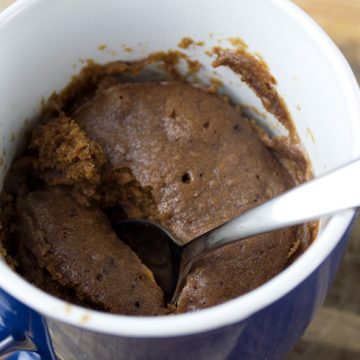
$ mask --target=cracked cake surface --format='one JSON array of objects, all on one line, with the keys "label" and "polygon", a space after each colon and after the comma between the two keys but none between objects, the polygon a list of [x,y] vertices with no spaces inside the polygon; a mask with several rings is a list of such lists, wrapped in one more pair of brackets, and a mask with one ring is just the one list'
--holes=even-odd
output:
[{"label": "cracked cake surface", "polygon": [[131,315],[155,315],[191,311],[215,305],[236,297],[261,285],[286,267],[299,243],[300,229],[296,227],[261,235],[221,248],[199,259],[191,270],[176,307],[166,307],[162,292],[149,271],[134,252],[115,235],[110,223],[113,219],[144,218],[159,222],[185,243],[294,186],[294,178],[265,145],[238,109],[215,94],[211,94],[203,89],[180,81],[135,83],[131,82],[104,81],[91,96],[87,96],[70,109],[61,112],[35,127],[26,150],[14,163],[6,179],[3,195],[6,218],[3,222],[9,224],[4,241],[5,247],[17,270],[30,281],[45,290],[68,301],[103,311]]}]

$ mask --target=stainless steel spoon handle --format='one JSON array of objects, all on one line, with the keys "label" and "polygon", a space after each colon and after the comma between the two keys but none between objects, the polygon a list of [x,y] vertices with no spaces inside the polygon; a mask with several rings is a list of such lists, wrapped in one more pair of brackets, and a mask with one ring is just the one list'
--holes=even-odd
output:
[{"label": "stainless steel spoon handle", "polygon": [[195,258],[215,248],[252,236],[290,226],[301,224],[318,218],[322,216],[343,210],[360,206],[360,159],[327,174],[303,184],[272,199],[255,208],[248,211],[234,219],[203,235],[188,244],[186,253],[191,254]]}]

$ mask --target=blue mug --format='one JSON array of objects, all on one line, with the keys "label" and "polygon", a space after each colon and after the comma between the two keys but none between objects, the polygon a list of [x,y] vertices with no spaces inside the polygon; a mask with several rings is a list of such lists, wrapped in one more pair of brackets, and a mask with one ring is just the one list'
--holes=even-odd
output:
[{"label": "blue mug", "polygon": [[[1,318],[0,339],[0,350],[5,359],[56,359],[55,353],[61,354],[60,359],[208,359],[244,359],[248,360],[267,359],[282,359],[300,338],[325,297],[336,273],[345,249],[350,230],[350,226],[337,246],[320,266],[298,286],[275,302],[245,319],[216,329],[195,334],[164,337],[135,337],[106,335],[63,324],[57,324],[53,319],[48,325],[45,317],[21,303],[0,289],[0,314]],[[48,327],[49,324],[55,338],[58,336],[62,340],[52,345]],[[28,357],[23,357],[25,351]]]},{"label": "blue mug", "polygon": [[[205,46],[190,47],[183,51],[203,64],[200,76],[211,75],[211,59],[204,53],[220,42],[230,47],[226,39],[239,35],[249,46],[249,51],[260,53],[278,82],[277,88],[287,104],[303,146],[308,154],[316,176],[360,156],[360,99],[357,85],[349,66],[337,48],[316,24],[289,0],[207,0],[172,2],[164,0],[94,0],[20,0],[0,14],[0,138],[4,164],[0,168],[0,180],[4,177],[17,151],[22,145],[24,134],[33,124],[34,119],[41,109],[37,105],[54,91],[62,89],[88,58],[103,63],[116,58],[129,61],[139,59],[154,51],[173,49],[185,35],[203,41]],[[277,276],[258,288],[242,296],[217,306],[197,312],[165,317],[135,317],[107,314],[69,304],[46,293],[25,281],[0,258],[0,357],[6,359],[259,359],[282,359],[300,338],[324,299],[333,280],[345,249],[355,211],[351,210],[321,219],[320,230],[314,242],[297,260]],[[218,68],[218,72],[228,92],[241,103],[257,107],[261,111],[265,111],[254,94],[233,72]],[[275,120],[269,116],[265,121],[276,130]],[[125,51],[130,46],[133,52]]]}]

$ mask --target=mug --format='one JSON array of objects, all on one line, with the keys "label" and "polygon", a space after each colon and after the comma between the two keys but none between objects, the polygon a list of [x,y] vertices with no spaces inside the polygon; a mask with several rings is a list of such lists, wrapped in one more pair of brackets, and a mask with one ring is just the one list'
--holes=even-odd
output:
[{"label": "mug", "polygon": [[[247,43],[250,52],[261,54],[277,81],[277,89],[287,105],[302,143],[311,161],[316,176],[360,156],[360,101],[358,87],[348,64],[327,35],[304,13],[288,0],[203,0],[194,1],[138,0],[19,0],[0,14],[0,150],[2,157],[0,172],[1,187],[5,173],[22,145],[25,132],[32,126],[40,110],[38,104],[55,90],[60,91],[80,69],[86,58],[102,63],[118,59],[130,61],[139,59],[155,51],[173,49],[185,35],[204,42],[203,46],[190,47],[182,51],[203,64],[203,77],[212,72],[211,59],[204,53],[216,45],[232,46],[226,41],[231,37],[240,37]],[[349,210],[321,220],[318,236],[309,248],[292,264],[271,280],[249,293],[217,306],[196,312],[173,316],[137,317],[107,314],[68,304],[34,287],[9,268],[2,258],[0,264],[0,356],[5,359],[245,359],[282,359],[300,338],[325,297],[335,275],[345,248],[355,211]],[[246,85],[229,69],[217,69],[224,84],[224,91],[238,102],[261,109],[261,102]]]}]

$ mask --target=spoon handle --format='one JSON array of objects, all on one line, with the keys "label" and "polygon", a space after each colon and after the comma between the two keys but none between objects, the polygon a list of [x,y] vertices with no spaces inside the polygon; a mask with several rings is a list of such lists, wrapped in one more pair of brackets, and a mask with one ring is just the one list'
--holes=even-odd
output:
[{"label": "spoon handle", "polygon": [[311,220],[317,219],[322,216],[343,210],[360,206],[360,160],[356,160],[349,164],[320,177],[305,183],[274,198],[253,209],[246,212],[232,220],[201,236],[188,244],[189,248],[187,252],[192,253],[196,257],[216,248],[248,237],[290,226],[301,224]]}]

